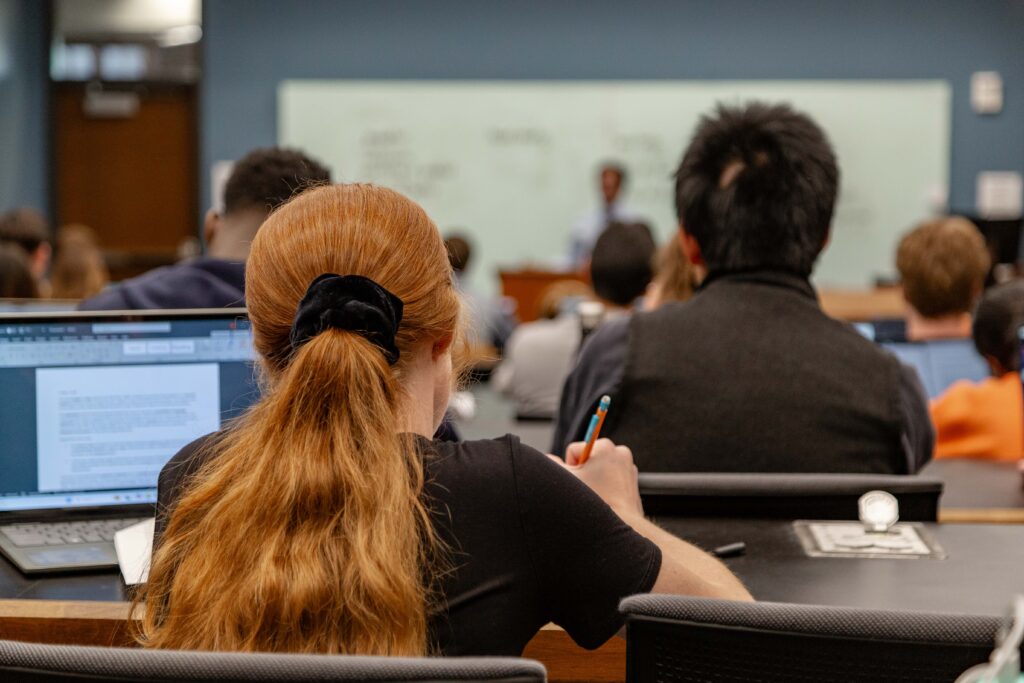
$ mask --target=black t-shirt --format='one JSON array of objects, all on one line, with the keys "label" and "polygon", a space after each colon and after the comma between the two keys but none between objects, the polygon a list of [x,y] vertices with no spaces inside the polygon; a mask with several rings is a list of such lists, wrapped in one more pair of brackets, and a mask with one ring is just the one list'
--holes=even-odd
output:
[{"label": "black t-shirt", "polygon": [[[441,583],[448,610],[431,620],[431,635],[444,655],[518,655],[541,627],[550,621],[562,626],[581,647],[597,648],[621,628],[623,621],[616,609],[621,597],[650,591],[660,570],[661,554],[658,547],[625,524],[592,490],[539,452],[522,445],[516,437],[506,436],[501,439],[455,443],[421,440],[425,456],[426,496],[437,531],[450,550],[450,561],[456,570]],[[203,464],[205,438],[183,448],[162,470],[159,480],[156,538],[157,542],[186,478]]]}]

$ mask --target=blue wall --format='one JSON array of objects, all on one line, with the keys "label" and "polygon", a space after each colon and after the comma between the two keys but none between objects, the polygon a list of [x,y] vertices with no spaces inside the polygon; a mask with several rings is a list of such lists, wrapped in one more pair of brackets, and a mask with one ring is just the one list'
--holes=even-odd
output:
[{"label": "blue wall", "polygon": [[[203,206],[208,205],[208,167],[215,160],[236,158],[252,147],[276,140],[276,86],[288,78],[580,79],[817,79],[942,78],[952,83],[954,97],[950,201],[954,209],[971,210],[978,170],[1024,170],[1024,0],[636,0],[504,0],[495,3],[466,0],[292,0],[205,0],[205,54],[202,111]],[[969,109],[969,77],[977,70],[998,70],[1004,79],[1005,108],[998,116],[980,117]]]},{"label": "blue wall", "polygon": [[49,202],[47,169],[48,163],[47,128],[48,124],[45,19],[45,3],[38,0],[0,0],[0,212],[15,206],[28,205],[47,212]]},{"label": "blue wall", "polygon": [[[637,0],[504,0],[495,3],[466,0],[206,0],[201,145],[203,206],[209,205],[207,168],[213,160],[236,158],[252,147],[276,140],[276,86],[287,78],[613,78],[697,79],[708,78],[942,78],[951,82],[954,92],[951,199],[954,209],[971,210],[976,172],[988,169],[1024,170],[1024,0]],[[16,203],[48,208],[44,2],[37,0],[0,0],[0,49],[10,68],[0,74],[0,210]],[[1005,84],[1005,109],[997,117],[978,116],[969,109],[969,75],[976,70],[999,70]]]}]

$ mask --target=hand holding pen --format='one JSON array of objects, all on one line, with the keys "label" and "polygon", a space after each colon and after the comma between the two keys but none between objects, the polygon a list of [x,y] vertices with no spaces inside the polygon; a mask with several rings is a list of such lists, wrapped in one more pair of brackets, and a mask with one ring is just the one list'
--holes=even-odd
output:
[{"label": "hand holding pen", "polygon": [[614,444],[611,440],[598,438],[611,398],[605,395],[600,402],[597,413],[593,417],[587,432],[587,441],[571,443],[566,450],[564,464],[560,459],[554,458],[592,489],[621,516],[644,516],[638,488],[637,471],[630,448]]}]

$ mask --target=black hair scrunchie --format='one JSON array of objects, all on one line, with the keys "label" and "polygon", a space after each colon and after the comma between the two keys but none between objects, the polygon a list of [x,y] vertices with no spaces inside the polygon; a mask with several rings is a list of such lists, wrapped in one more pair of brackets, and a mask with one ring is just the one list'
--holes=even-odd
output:
[{"label": "black hair scrunchie", "polygon": [[309,340],[327,329],[341,329],[359,334],[380,348],[384,353],[390,365],[395,365],[401,355],[394,341],[403,315],[403,301],[369,278],[356,275],[323,274],[314,279],[300,303],[289,334],[293,352]]}]

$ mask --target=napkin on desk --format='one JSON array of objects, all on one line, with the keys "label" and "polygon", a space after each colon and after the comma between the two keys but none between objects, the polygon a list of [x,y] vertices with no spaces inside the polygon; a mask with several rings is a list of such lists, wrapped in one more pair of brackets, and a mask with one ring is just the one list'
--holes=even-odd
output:
[{"label": "napkin on desk", "polygon": [[114,543],[119,566],[127,586],[143,584],[147,581],[151,558],[155,525],[155,519],[151,518],[116,532],[114,538]]}]

